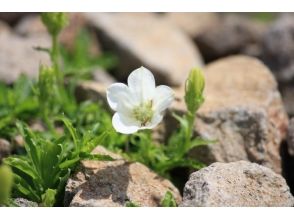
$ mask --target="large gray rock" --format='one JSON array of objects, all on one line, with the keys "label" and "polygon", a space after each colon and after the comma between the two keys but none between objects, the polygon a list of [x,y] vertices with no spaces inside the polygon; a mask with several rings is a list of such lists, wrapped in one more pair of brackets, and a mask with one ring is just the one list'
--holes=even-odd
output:
[{"label": "large gray rock", "polygon": [[252,52],[246,47],[251,47],[251,49],[254,44],[257,47],[265,30],[266,26],[263,24],[249,20],[248,18],[243,17],[239,15],[231,15],[233,14],[220,17],[218,22],[216,22],[214,26],[201,33],[196,36],[195,40],[202,54],[206,61],[210,61],[226,56],[234,54],[243,53],[254,53],[252,55],[259,56],[259,48],[257,48],[257,52]]},{"label": "large gray rock", "polygon": [[4,31],[5,32],[0,32],[0,80],[7,83],[11,83],[15,81],[19,76],[22,72],[32,78],[36,78],[38,76],[39,68],[39,64],[50,65],[50,60],[49,55],[43,52],[34,50],[34,47],[43,47],[48,48],[50,45],[50,38],[42,35],[38,36],[25,37],[21,37],[12,33]]},{"label": "large gray rock", "polygon": [[95,161],[83,161],[78,172],[73,175],[68,181],[65,193],[65,205],[76,206],[112,206],[125,206],[128,201],[130,201],[141,206],[159,206],[161,200],[167,191],[170,191],[174,196],[178,204],[181,202],[181,197],[178,190],[167,180],[160,177],[154,173],[145,166],[139,163],[128,162],[122,159],[119,155],[111,153],[102,147],[97,147],[93,153],[96,153],[109,155],[116,160],[111,162]]},{"label": "large gray rock", "polygon": [[[288,117],[283,107],[280,95],[277,89],[277,84],[273,76],[266,66],[256,59],[244,56],[232,56],[212,63],[203,69],[206,78],[205,99],[203,106],[199,109],[196,120],[195,128],[195,132],[206,139],[217,140],[217,143],[208,146],[195,149],[191,152],[191,156],[200,160],[208,164],[215,162],[230,162],[244,160],[255,162],[263,165],[272,169],[281,174],[280,144],[285,137],[288,124]],[[183,99],[184,95],[183,88],[176,92],[177,98],[172,107],[175,111],[184,112],[186,109]],[[172,119],[167,118],[166,123],[166,131],[174,127]]]},{"label": "large gray rock", "polygon": [[150,13],[86,13],[84,15],[90,24],[92,24],[97,30],[98,36],[102,43],[105,49],[114,51],[119,58],[120,62],[117,71],[117,77],[121,80],[125,80],[131,71],[143,65],[148,68],[153,72],[158,83],[178,86],[182,84],[185,80],[191,67],[196,66],[202,66],[202,59],[196,47],[187,35],[161,17]]},{"label": "large gray rock", "polygon": [[264,36],[263,43],[263,61],[268,65],[275,75],[279,83],[279,87],[283,96],[285,106],[287,111],[290,115],[294,115],[294,98],[293,94],[294,90],[294,30],[294,15],[287,14],[280,17],[276,22],[271,25],[269,29]]},{"label": "large gray rock", "polygon": [[181,206],[243,206],[247,207],[258,206],[294,206],[294,199],[291,194],[284,178],[267,168],[257,164],[244,161],[237,161],[239,162],[225,163],[215,163],[192,174],[185,186],[183,196],[183,202]]}]

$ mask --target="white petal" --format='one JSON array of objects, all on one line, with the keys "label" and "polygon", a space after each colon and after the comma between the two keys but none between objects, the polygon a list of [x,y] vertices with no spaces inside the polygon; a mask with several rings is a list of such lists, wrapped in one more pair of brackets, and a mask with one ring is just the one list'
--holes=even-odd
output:
[{"label": "white petal", "polygon": [[129,89],[126,84],[120,83],[115,83],[108,87],[108,88],[106,92],[107,100],[111,108],[115,111],[116,111],[118,110],[118,106],[126,105],[130,106],[137,105],[137,103],[135,99],[134,98],[135,96],[131,94],[130,90]]},{"label": "white petal", "polygon": [[159,113],[163,111],[169,107],[173,101],[174,99],[174,94],[173,90],[170,87],[163,85],[156,87],[155,93],[156,93],[153,100],[154,107],[153,107],[155,112],[159,112]]},{"label": "white petal", "polygon": [[134,120],[121,114],[117,113],[115,113],[112,119],[112,123],[114,128],[117,132],[125,134],[129,134],[137,132],[139,129],[138,123]]},{"label": "white petal", "polygon": [[152,129],[158,125],[162,120],[163,119],[163,115],[161,114],[155,114],[150,123],[149,122],[146,126],[141,128],[142,129]]},{"label": "white petal", "polygon": [[155,80],[153,74],[149,70],[144,67],[140,67],[132,72],[129,76],[128,79],[128,85],[132,93],[136,94],[139,99],[143,102],[147,101],[152,99],[155,93]]}]

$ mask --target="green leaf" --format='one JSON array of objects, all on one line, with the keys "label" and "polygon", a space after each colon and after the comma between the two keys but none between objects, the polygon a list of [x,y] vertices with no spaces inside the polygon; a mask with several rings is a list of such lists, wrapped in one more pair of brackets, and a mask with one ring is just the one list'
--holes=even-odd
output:
[{"label": "green leaf", "polygon": [[161,206],[164,207],[176,207],[177,205],[172,193],[169,191],[167,191],[164,197],[161,201]]},{"label": "green leaf", "polygon": [[33,180],[37,180],[39,178],[38,175],[33,168],[27,161],[22,158],[20,158],[16,156],[11,156],[9,157],[4,159],[4,163],[14,168],[15,168],[31,177]]},{"label": "green leaf", "polygon": [[70,133],[75,145],[75,147],[77,147],[78,149],[79,145],[79,141],[78,143],[79,138],[75,128],[73,126],[70,120],[67,118],[63,116],[59,116],[58,118],[57,116],[57,119],[62,121]]},{"label": "green leaf", "polygon": [[141,207],[139,205],[131,201],[127,201],[125,205],[127,207]]},{"label": "green leaf", "polygon": [[85,153],[81,153],[80,156],[81,159],[88,160],[106,161],[113,161],[116,160],[111,157],[112,156],[107,155],[95,154]]},{"label": "green leaf", "polygon": [[76,163],[80,161],[80,159],[81,158],[77,157],[69,160],[64,161],[63,163],[59,164],[59,168],[61,169],[65,169],[73,167]]},{"label": "green leaf", "polygon": [[188,150],[199,146],[203,146],[211,144],[214,144],[218,142],[214,140],[207,140],[200,138],[194,138],[191,142],[191,143]]},{"label": "green leaf", "polygon": [[13,183],[13,175],[12,171],[9,167],[5,165],[1,165],[0,168],[0,205],[5,205],[9,202],[10,196],[11,191]]},{"label": "green leaf", "polygon": [[57,191],[52,189],[47,189],[45,193],[42,196],[42,205],[46,207],[52,207],[55,203],[55,198]]}]

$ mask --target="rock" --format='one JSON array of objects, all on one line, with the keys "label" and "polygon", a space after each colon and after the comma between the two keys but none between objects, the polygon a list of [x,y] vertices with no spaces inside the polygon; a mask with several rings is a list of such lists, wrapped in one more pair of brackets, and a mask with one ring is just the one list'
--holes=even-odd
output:
[{"label": "rock", "polygon": [[263,53],[264,51],[263,57],[264,61],[271,69],[275,75],[278,81],[282,83],[286,83],[290,81],[290,80],[294,80],[294,16],[288,14],[282,16],[275,22],[270,26],[263,39]]},{"label": "rock", "polygon": [[107,72],[104,70],[100,68],[99,68],[95,70],[93,74],[93,77],[95,81],[105,85],[106,86],[108,86],[116,82],[116,79]]},{"label": "rock", "polygon": [[93,81],[82,81],[77,87],[75,93],[77,100],[82,101],[87,100],[98,101],[102,101],[103,104],[105,104],[105,106],[108,106],[106,96],[106,92],[107,86],[106,86],[102,83],[97,82]]},{"label": "rock", "polygon": [[78,172],[68,180],[65,192],[65,205],[76,206],[125,206],[127,201],[133,202],[141,206],[159,206],[161,200],[167,191],[172,192],[178,204],[180,203],[181,197],[177,189],[167,180],[160,177],[151,171],[145,166],[139,163],[133,163],[125,161],[119,156],[108,151],[102,147],[97,147],[93,153],[107,154],[116,159],[116,161],[109,162],[97,161],[83,161]]},{"label": "rock", "polygon": [[18,23],[15,28],[15,32],[19,35],[25,36],[36,35],[45,35],[49,36],[49,35],[46,28],[42,22],[41,19],[40,15],[34,14],[24,17],[22,20],[21,19]]},{"label": "rock", "polygon": [[2,159],[10,155],[11,151],[11,146],[9,142],[7,140],[0,138],[0,164],[2,160]]},{"label": "rock", "polygon": [[24,73],[32,78],[38,77],[39,67],[40,64],[49,65],[50,61],[49,55],[41,51],[37,51],[32,47],[39,47],[39,46],[47,48],[50,46],[50,39],[46,37],[37,36],[25,37],[21,37],[12,33],[6,34],[8,33],[2,34],[0,32],[0,80],[8,83],[12,83],[18,78],[20,74]]},{"label": "rock", "polygon": [[289,123],[288,134],[287,139],[288,147],[288,151],[291,156],[294,156],[294,118],[292,118]]},{"label": "rock", "polygon": [[263,24],[251,21],[248,19],[239,15],[233,15],[231,14],[219,19],[219,22],[212,28],[210,28],[205,31],[197,36],[195,40],[205,60],[209,62],[222,57],[230,55],[239,53],[245,49],[249,45],[258,45],[265,30],[265,25]]},{"label": "rock", "polygon": [[11,25],[15,24],[18,21],[24,17],[30,14],[31,14],[33,13],[23,12],[1,12],[0,15],[0,20],[2,20],[10,24]]},{"label": "rock", "polygon": [[30,201],[26,199],[22,198],[17,198],[13,200],[16,205],[20,207],[38,207],[38,204],[36,202]]},{"label": "rock", "polygon": [[196,47],[186,34],[159,16],[151,13],[85,13],[85,16],[89,23],[97,29],[97,33],[104,49],[114,51],[120,61],[117,68],[117,78],[121,81],[125,80],[131,71],[141,66],[145,66],[153,72],[158,83],[177,86],[181,85],[185,80],[191,67],[196,66],[202,66],[202,59]]},{"label": "rock", "polygon": [[263,39],[263,59],[266,64],[273,72],[279,83],[279,87],[282,94],[285,106],[289,115],[294,115],[294,100],[293,96],[294,88],[293,83],[294,85],[294,15],[287,14],[282,16],[270,26]]},{"label": "rock", "polygon": [[201,34],[202,34],[210,29],[214,28],[218,25],[220,24],[220,18],[219,14],[215,13],[191,13],[186,12],[184,13],[175,12],[171,13],[166,13],[164,16],[165,19],[171,23],[177,26],[182,30],[185,32],[194,39],[195,39]]},{"label": "rock", "polygon": [[9,33],[10,32],[10,28],[4,21],[3,23],[0,19],[0,35],[1,35],[5,33]]},{"label": "rock", "polygon": [[[203,70],[206,78],[205,101],[203,106],[198,110],[195,127],[195,132],[204,138],[212,140],[217,140],[217,143],[204,147],[196,148],[191,152],[191,156],[200,160],[207,164],[215,162],[232,162],[241,160],[245,160],[258,163],[272,169],[278,173],[281,173],[281,161],[279,152],[281,142],[285,137],[288,124],[288,117],[283,107],[280,95],[277,89],[277,84],[273,76],[266,66],[256,59],[241,55],[225,58],[210,64]],[[177,98],[172,107],[175,111],[184,112],[186,109],[183,99],[184,95],[182,88],[177,94]],[[167,131],[175,126],[170,118],[166,118],[165,122]]]},{"label": "rock", "polygon": [[181,206],[190,206],[194,207],[199,206],[220,206],[224,207],[233,206],[249,207],[262,206],[286,206],[286,207],[294,205],[294,199],[290,192],[286,182],[283,177],[275,173],[270,169],[257,164],[244,161],[237,161],[239,162],[225,163],[215,163],[196,172],[192,173],[184,188],[183,199]]}]

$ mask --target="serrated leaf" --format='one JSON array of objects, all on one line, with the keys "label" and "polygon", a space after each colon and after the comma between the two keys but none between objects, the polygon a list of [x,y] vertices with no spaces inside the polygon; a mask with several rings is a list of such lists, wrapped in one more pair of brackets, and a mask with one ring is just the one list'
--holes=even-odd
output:
[{"label": "serrated leaf", "polygon": [[177,205],[173,195],[170,191],[167,191],[164,197],[161,201],[161,206],[164,207],[176,207]]}]

